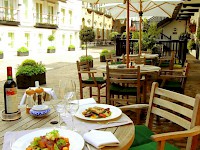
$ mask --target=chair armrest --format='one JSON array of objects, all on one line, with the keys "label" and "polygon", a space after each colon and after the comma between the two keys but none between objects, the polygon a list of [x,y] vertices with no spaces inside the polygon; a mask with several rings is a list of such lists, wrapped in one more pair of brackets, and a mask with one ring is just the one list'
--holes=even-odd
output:
[{"label": "chair armrest", "polygon": [[183,131],[172,132],[159,134],[152,135],[151,137],[153,140],[158,142],[159,141],[164,141],[172,139],[181,138],[195,136],[199,134],[200,134],[200,126],[195,126],[195,127],[189,130]]},{"label": "chair armrest", "polygon": [[166,79],[179,78],[186,78],[186,76],[182,76],[174,75],[161,75],[157,78]]},{"label": "chair armrest", "polygon": [[150,106],[147,104],[135,104],[131,105],[128,105],[119,107],[122,111],[126,110],[130,110],[141,109],[146,109]]},{"label": "chair armrest", "polygon": [[93,73],[93,74],[98,72],[94,71],[78,71],[78,73]]}]

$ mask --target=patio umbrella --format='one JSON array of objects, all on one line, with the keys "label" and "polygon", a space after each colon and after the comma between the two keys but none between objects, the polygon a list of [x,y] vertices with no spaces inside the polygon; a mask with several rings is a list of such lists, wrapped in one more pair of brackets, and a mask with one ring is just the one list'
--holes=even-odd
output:
[{"label": "patio umbrella", "polygon": [[[169,1],[161,0],[148,0],[150,1],[142,2],[143,1],[137,2],[130,2],[129,7],[129,15],[130,17],[134,17],[138,15],[139,14],[140,21],[139,19],[140,24],[139,33],[140,31],[139,42],[139,55],[141,52],[141,34],[142,28],[141,30],[142,20],[142,16],[156,16],[167,17],[171,18],[175,8],[177,5],[177,4],[181,2],[180,0],[167,0]],[[127,18],[127,6],[124,4],[120,3],[118,3],[113,4],[107,4],[101,7],[105,7],[108,11],[109,10],[111,14],[114,19],[122,19]],[[130,26],[126,27],[129,28],[129,27]],[[127,34],[128,36],[128,33]]]},{"label": "patio umbrella", "polygon": [[[123,18],[127,18],[126,21],[126,31],[127,35],[129,35],[129,19],[128,19],[130,15],[133,17],[137,15],[135,14],[139,14],[140,19],[139,30],[139,54],[141,53],[141,49],[142,31],[142,19],[143,11],[146,12],[146,10],[147,10],[153,14],[154,11],[154,15],[151,16],[155,16],[155,14],[157,14],[155,10],[152,10],[156,8],[164,9],[163,13],[164,12],[169,8],[165,8],[164,3],[171,2],[169,3],[173,2],[173,9],[172,7],[173,11],[177,4],[181,2],[181,0],[167,0],[169,1],[157,0],[158,1],[163,4],[161,6],[159,3],[152,6],[152,5],[154,1],[152,0],[150,7],[149,6],[148,8],[149,4],[144,2],[150,0],[81,0],[83,1],[96,4],[102,3],[105,4],[110,4],[115,6],[112,7],[117,8],[113,10],[115,11],[111,11],[111,14],[117,17],[116,12],[119,12],[118,15],[119,13],[120,18],[122,18],[122,16],[120,16],[119,8],[122,7],[125,9],[120,13],[124,15],[123,16]],[[127,62],[129,62],[129,37],[130,36],[126,36],[126,46]],[[144,8],[143,3],[145,3],[146,4]],[[129,63],[127,63],[127,67],[129,67]],[[169,14],[171,14],[174,12],[172,11],[173,12]],[[109,9],[109,5],[108,6]],[[112,3],[114,4],[111,4]],[[122,4],[119,4],[120,3]],[[106,5],[105,6],[106,8]],[[115,7],[116,6],[118,7]],[[124,12],[126,13],[123,13]]]}]

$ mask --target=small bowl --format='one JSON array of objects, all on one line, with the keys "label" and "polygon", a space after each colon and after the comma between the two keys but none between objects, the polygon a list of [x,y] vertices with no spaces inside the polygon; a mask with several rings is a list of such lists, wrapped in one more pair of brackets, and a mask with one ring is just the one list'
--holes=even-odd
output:
[{"label": "small bowl", "polygon": [[50,111],[50,108],[49,108],[45,110],[38,110],[30,109],[30,115],[34,116],[35,117],[43,117],[48,115]]}]

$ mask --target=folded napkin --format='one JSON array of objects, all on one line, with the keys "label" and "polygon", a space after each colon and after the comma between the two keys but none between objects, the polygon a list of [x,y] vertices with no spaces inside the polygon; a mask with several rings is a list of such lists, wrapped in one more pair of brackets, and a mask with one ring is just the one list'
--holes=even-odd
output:
[{"label": "folded napkin", "polygon": [[95,102],[94,98],[87,98],[85,99],[75,100],[70,103],[75,103],[79,102],[79,105],[92,104],[96,104],[96,100]]},{"label": "folded napkin", "polygon": [[[44,89],[44,93],[45,92],[50,95],[51,95],[53,99],[57,99],[57,97],[53,89],[51,88],[42,88]],[[27,96],[25,92],[23,96],[22,97],[22,98],[20,102],[20,105],[24,105],[26,101],[26,98]],[[31,87],[31,89],[35,90],[37,88],[35,87]]]},{"label": "folded napkin", "polygon": [[97,148],[102,148],[106,146],[117,146],[119,145],[119,141],[114,135],[112,132],[107,131],[91,130],[91,131],[84,134],[83,137],[86,142],[92,145]]}]

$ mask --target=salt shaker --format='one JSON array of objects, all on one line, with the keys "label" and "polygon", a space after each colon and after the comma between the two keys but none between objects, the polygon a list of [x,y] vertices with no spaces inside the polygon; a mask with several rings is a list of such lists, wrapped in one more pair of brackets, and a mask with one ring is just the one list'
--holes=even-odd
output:
[{"label": "salt shaker", "polygon": [[35,91],[33,89],[29,88],[26,90],[27,97],[26,100],[26,113],[29,114],[30,109],[33,107],[34,103],[34,99],[33,98]]}]

